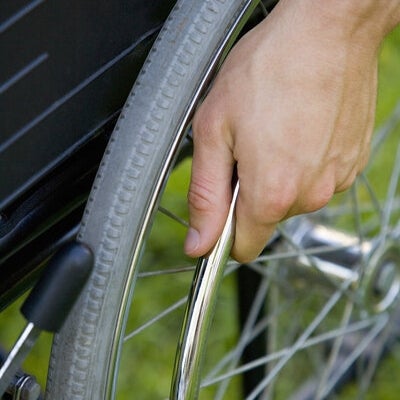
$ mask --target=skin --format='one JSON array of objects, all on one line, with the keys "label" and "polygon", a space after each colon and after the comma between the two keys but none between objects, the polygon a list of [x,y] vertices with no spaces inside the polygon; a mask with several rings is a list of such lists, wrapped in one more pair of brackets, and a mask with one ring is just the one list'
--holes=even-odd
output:
[{"label": "skin", "polygon": [[218,75],[210,92],[196,113],[193,122],[194,153],[191,182],[188,196],[190,216],[190,225],[185,244],[185,252],[192,257],[202,256],[209,251],[220,235],[226,218],[231,197],[232,171],[236,165],[240,187],[236,210],[236,233],[232,256],[239,261],[247,262],[258,256],[278,223],[291,216],[314,211],[326,205],[334,193],[346,190],[367,163],[374,120],[377,86],[377,62],[380,44],[384,38],[400,21],[400,2],[387,0],[360,1],[340,0],[282,0],[265,20],[241,39],[231,52]]}]

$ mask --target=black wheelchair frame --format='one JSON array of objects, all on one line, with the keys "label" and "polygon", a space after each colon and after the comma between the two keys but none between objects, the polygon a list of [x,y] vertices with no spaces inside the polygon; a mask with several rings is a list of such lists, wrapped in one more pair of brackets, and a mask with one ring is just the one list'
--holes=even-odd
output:
[{"label": "black wheelchair frame", "polygon": [[0,4],[0,138],[0,311],[32,285],[43,266],[57,249],[75,237],[90,188],[110,134],[129,91],[157,34],[173,5],[173,1],[158,0],[146,1],[139,0],[93,1],[33,1],[19,0]]}]

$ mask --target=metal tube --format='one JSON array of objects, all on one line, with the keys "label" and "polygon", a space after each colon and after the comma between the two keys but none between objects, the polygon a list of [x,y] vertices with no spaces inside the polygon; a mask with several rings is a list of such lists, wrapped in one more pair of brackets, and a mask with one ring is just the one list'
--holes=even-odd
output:
[{"label": "metal tube", "polygon": [[209,255],[200,259],[197,265],[194,279],[186,311],[175,363],[170,399],[196,399],[198,395],[200,370],[210,326],[214,313],[219,287],[223,277],[225,268],[234,240],[235,223],[234,212],[240,183],[236,183],[227,219],[221,236]]}]

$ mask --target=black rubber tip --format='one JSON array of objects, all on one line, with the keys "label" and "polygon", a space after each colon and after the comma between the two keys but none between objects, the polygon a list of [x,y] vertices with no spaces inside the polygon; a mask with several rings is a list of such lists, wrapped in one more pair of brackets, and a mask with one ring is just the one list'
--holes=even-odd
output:
[{"label": "black rubber tip", "polygon": [[20,309],[22,313],[28,321],[32,323],[38,328],[46,331],[55,332],[60,329],[78,297],[88,278],[93,267],[94,259],[92,251],[84,244],[74,241],[66,245],[55,254],[51,259],[43,274]]}]

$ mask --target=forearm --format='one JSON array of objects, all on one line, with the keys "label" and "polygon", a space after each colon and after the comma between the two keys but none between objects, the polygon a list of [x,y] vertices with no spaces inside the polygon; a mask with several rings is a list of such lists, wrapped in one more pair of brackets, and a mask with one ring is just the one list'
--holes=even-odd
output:
[{"label": "forearm", "polygon": [[325,8],[330,15],[354,32],[359,32],[367,38],[381,41],[400,21],[400,2],[397,0],[334,0],[323,1],[311,0],[318,4],[318,7],[321,11]]},{"label": "forearm", "polygon": [[341,39],[365,46],[371,48],[378,48],[384,38],[396,25],[400,23],[400,0],[285,0],[281,0],[278,6],[283,9],[292,8],[296,9],[297,17],[301,19],[305,22],[304,26],[314,30],[316,35],[325,34],[333,34],[336,39]]}]

